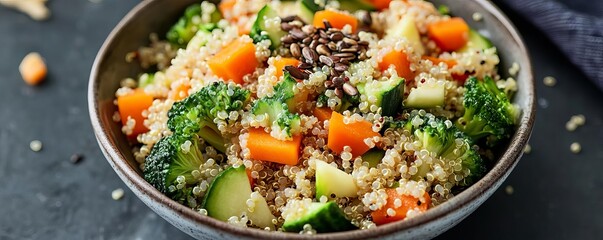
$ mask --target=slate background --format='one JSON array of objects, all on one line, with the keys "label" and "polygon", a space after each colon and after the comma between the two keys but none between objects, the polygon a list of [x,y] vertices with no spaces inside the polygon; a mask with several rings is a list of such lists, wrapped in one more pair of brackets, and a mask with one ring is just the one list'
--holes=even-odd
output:
[{"label": "slate background", "polygon": [[[48,2],[54,16],[47,22],[35,22],[23,14],[0,7],[0,239],[189,239],[185,235],[152,212],[126,188],[103,157],[94,138],[88,116],[86,93],[89,72],[96,53],[112,28],[139,0],[104,0],[99,3],[82,0],[54,0]],[[538,99],[537,120],[531,141],[532,153],[525,155],[507,181],[483,206],[453,229],[438,238],[447,239],[603,239],[603,120],[603,94],[546,39],[541,32],[502,6],[524,37],[531,54],[537,82]],[[48,81],[38,87],[29,87],[20,78],[18,66],[22,58],[30,51],[40,52],[46,59],[49,69]],[[567,132],[564,127],[572,114],[585,114],[587,124],[574,132]],[[126,192],[124,198],[118,202],[111,199],[111,190],[122,187]],[[543,86],[542,78],[549,75],[556,77],[559,83],[553,88]],[[42,152],[31,152],[29,142],[36,139],[41,140],[44,145]],[[582,143],[583,152],[577,155],[569,152],[569,145],[575,141]],[[70,164],[69,157],[75,153],[83,154],[86,158],[78,165]],[[514,193],[510,195],[503,190],[508,184],[514,187]]]}]

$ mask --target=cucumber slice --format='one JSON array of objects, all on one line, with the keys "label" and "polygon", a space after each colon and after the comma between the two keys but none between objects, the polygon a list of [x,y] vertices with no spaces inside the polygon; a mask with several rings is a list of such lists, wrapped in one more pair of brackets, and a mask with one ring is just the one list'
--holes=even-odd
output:
[{"label": "cucumber slice", "polygon": [[493,47],[494,46],[490,40],[473,29],[470,29],[469,34],[469,38],[468,42],[464,47],[457,51],[457,52],[462,53],[470,52],[472,51],[488,49]]},{"label": "cucumber slice", "polygon": [[274,50],[281,44],[281,38],[286,35],[286,32],[282,31],[279,25],[270,26],[266,25],[266,20],[272,19],[279,18],[278,12],[272,8],[267,4],[258,12],[257,17],[251,29],[250,36],[255,43],[268,39],[271,41],[270,48]]},{"label": "cucumber slice", "polygon": [[267,203],[263,197],[257,201],[253,212],[249,212],[246,202],[251,196],[251,187],[244,165],[236,168],[231,167],[220,173],[211,184],[208,190],[203,203],[203,208],[206,209],[209,216],[222,221],[226,221],[233,216],[241,216],[243,213],[252,221],[253,225],[263,228],[269,227],[270,229],[274,229],[273,219],[275,219],[270,210]]},{"label": "cucumber slice", "polygon": [[341,10],[345,10],[350,12],[353,13],[359,10],[373,11],[376,10],[375,6],[368,1],[366,0],[342,0],[344,1],[339,1],[340,7]]},{"label": "cucumber slice", "polygon": [[399,113],[402,107],[403,103],[403,96],[405,84],[405,80],[402,78],[391,78],[386,81],[373,81],[368,83],[364,85],[362,92],[358,91],[362,94],[364,92],[368,97],[373,96],[378,100],[374,103],[378,106],[381,107],[382,111],[381,116],[394,116]]},{"label": "cucumber slice", "polygon": [[432,108],[438,106],[443,106],[445,98],[445,86],[438,84],[426,84],[413,89],[411,89],[410,93],[405,103],[405,107],[416,108]]},{"label": "cucumber slice", "polygon": [[312,11],[305,2],[306,1],[300,0],[299,0],[296,2],[298,11],[297,13],[300,18],[307,24],[312,24],[315,11]]},{"label": "cucumber slice", "polygon": [[380,149],[372,149],[370,150],[364,154],[362,156],[363,161],[368,162],[370,168],[375,167],[381,162],[385,155],[385,151]]},{"label": "cucumber slice", "polygon": [[410,14],[406,14],[397,24],[389,28],[386,32],[386,38],[393,38],[397,39],[402,38],[406,38],[407,40],[418,54],[423,55],[425,52],[420,36],[418,29],[417,29],[415,20]]},{"label": "cucumber slice", "polygon": [[320,160],[316,160],[316,172],[315,176],[316,180],[316,198],[320,199],[321,196],[325,196],[328,198],[333,198],[332,193],[337,197],[356,197],[357,195],[358,189],[352,176],[337,168],[325,162]]},{"label": "cucumber slice", "polygon": [[289,232],[299,232],[303,230],[304,225],[309,224],[311,225],[313,229],[320,233],[344,231],[357,229],[357,227],[348,220],[343,212],[335,202],[329,202],[323,203],[313,202],[304,211],[303,216],[293,219],[285,219],[283,226],[283,230]]}]

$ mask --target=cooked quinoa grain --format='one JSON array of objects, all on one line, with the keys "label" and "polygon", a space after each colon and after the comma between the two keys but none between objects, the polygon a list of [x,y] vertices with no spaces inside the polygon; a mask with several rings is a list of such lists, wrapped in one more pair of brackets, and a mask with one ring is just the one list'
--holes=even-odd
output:
[{"label": "cooked quinoa grain", "polygon": [[42,146],[43,146],[41,141],[38,140],[34,140],[30,142],[29,146],[32,151],[37,152],[38,152],[42,150]]},{"label": "cooked quinoa grain", "polygon": [[[133,154],[147,181],[169,197],[199,212],[236,226],[314,234],[333,231],[374,228],[389,221],[412,218],[450,199],[485,174],[484,158],[488,155],[490,141],[505,141],[513,124],[505,123],[504,135],[482,138],[470,130],[473,123],[465,110],[485,82],[501,93],[495,99],[504,99],[510,120],[514,122],[521,110],[500,95],[512,96],[518,86],[514,77],[501,77],[496,70],[500,61],[496,47],[481,47],[468,41],[465,50],[444,51],[441,44],[428,33],[433,25],[451,21],[451,17],[440,13],[431,3],[416,0],[391,2],[388,9],[373,12],[340,10],[338,1],[314,1],[326,14],[340,14],[356,20],[340,25],[338,19],[326,19],[321,23],[306,22],[293,2],[258,0],[248,1],[234,0],[230,8],[219,7],[209,2],[193,5],[166,35],[166,41],[158,34],[151,35],[151,44],[129,54],[127,60],[139,62],[143,68],[159,70],[142,74],[137,78],[124,77],[115,93],[116,98],[136,94],[152,98],[150,105],[132,115],[129,108],[113,115],[113,121],[122,122],[122,133],[131,136]],[[340,229],[327,229],[313,221],[301,222],[312,210],[322,209],[338,216]],[[221,214],[227,208],[212,206],[214,202],[238,201],[232,212]],[[515,76],[520,67],[516,62],[508,72]],[[418,107],[412,107],[412,97],[419,99]],[[483,16],[477,12],[472,18],[479,22]],[[134,135],[142,125],[146,131]],[[215,11],[221,11],[222,18],[216,18]]]}]

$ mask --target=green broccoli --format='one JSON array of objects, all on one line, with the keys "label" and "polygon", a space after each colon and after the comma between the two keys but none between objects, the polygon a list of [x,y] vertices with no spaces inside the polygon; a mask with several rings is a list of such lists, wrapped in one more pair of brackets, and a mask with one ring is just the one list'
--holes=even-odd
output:
[{"label": "green broccoli", "polygon": [[[415,138],[415,140],[421,142],[421,149],[424,149],[444,159],[453,160],[460,159],[463,170],[468,170],[469,174],[458,184],[461,186],[468,186],[480,179],[486,171],[485,163],[479,154],[473,147],[473,141],[451,123],[444,119],[436,117],[429,113],[423,116],[416,114],[412,114],[407,120],[399,121],[393,121],[386,125],[389,128],[401,129],[408,130]],[[425,165],[421,165],[416,175],[415,179],[424,177],[429,170],[429,166]]]},{"label": "green broccoli", "polygon": [[193,176],[192,172],[200,167],[205,161],[201,148],[200,138],[196,135],[189,138],[183,138],[180,136],[173,135],[165,137],[155,144],[150,154],[146,159],[143,172],[144,179],[167,196],[182,203],[188,203],[189,197],[193,197],[192,192],[192,187],[198,184],[200,180]]},{"label": "green broccoli", "polygon": [[[341,104],[335,107],[333,110],[340,113],[344,112],[346,110],[350,110],[350,108],[353,108],[358,106],[360,102],[360,94],[355,94],[357,95],[352,96],[345,94],[341,100]],[[328,97],[323,93],[317,97],[317,103],[321,105],[320,106],[324,107],[328,107],[328,101],[329,97]]]},{"label": "green broccoli", "polygon": [[224,137],[219,130],[214,120],[218,118],[218,114],[227,114],[232,111],[236,111],[241,110],[250,99],[250,92],[233,84],[227,84],[223,82],[215,82],[210,85],[205,87],[181,101],[174,103],[168,114],[168,128],[176,135],[189,138],[197,134],[220,152],[225,152],[227,143],[230,141]]},{"label": "green broccoli", "polygon": [[286,139],[289,139],[294,135],[301,132],[301,119],[299,115],[291,112],[294,108],[296,103],[294,98],[295,94],[294,90],[296,82],[289,74],[289,73],[285,71],[284,76],[284,80],[276,85],[274,88],[274,95],[261,98],[257,100],[253,103],[251,111],[253,115],[257,116],[266,114],[268,115],[269,125],[273,131],[283,132]]},{"label": "green broccoli", "polygon": [[476,77],[471,77],[465,84],[466,91],[463,102],[465,110],[464,115],[456,121],[456,126],[475,141],[485,140],[487,146],[494,146],[500,141],[509,138],[512,132],[520,111],[518,107],[512,104],[504,91],[498,88],[492,78],[487,77],[482,81],[478,81]]},{"label": "green broccoli", "polygon": [[179,19],[177,23],[173,25],[167,33],[166,37],[169,42],[175,45],[182,47],[186,45],[195,35],[197,31],[201,30],[205,30],[210,31],[217,27],[216,23],[222,18],[220,12],[216,10],[211,14],[211,18],[209,22],[203,22],[201,18],[202,13],[203,9],[202,9],[200,4],[195,4],[188,7],[185,11],[183,16]]}]

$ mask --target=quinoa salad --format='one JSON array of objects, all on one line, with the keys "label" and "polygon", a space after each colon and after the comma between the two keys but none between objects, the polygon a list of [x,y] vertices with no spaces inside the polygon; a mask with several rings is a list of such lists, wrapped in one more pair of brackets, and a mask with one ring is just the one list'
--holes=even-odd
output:
[{"label": "quinoa salad", "polygon": [[202,214],[237,226],[307,234],[366,229],[415,217],[445,202],[479,180],[496,161],[499,150],[504,148],[515,131],[520,109],[510,102],[518,86],[513,78],[501,78],[497,68],[500,60],[496,48],[484,33],[471,28],[469,23],[481,19],[462,19],[447,11],[446,7],[419,0],[352,0],[346,1],[324,0],[271,1],[265,0],[224,0],[217,4],[205,2],[188,7],[167,33],[151,34],[149,46],[142,46],[125,57],[128,62],[138,63],[145,71],[134,78],[123,79],[116,93],[114,121],[122,123],[122,131],[132,143],[132,151],[146,181],[170,198]]}]

